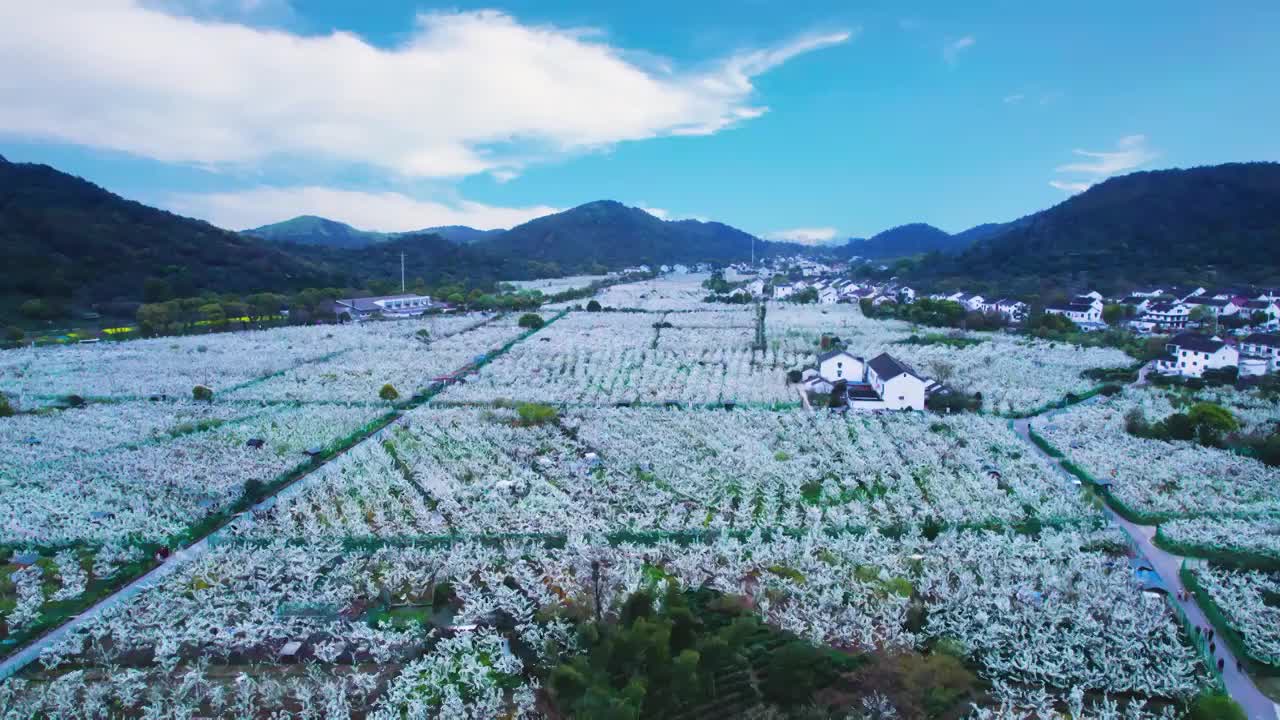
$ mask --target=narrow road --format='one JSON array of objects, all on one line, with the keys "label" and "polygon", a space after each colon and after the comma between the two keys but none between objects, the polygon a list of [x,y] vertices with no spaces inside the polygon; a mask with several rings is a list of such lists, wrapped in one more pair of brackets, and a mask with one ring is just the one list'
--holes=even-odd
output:
[{"label": "narrow road", "polygon": [[[70,633],[84,626],[102,614],[160,583],[184,565],[205,555],[211,548],[211,542],[225,535],[232,538],[236,529],[253,523],[253,510],[264,509],[275,503],[278,498],[287,497],[302,492],[322,468],[363,444],[369,442],[380,443],[389,437],[390,429],[404,418],[404,413],[400,412],[379,427],[373,429],[364,437],[313,468],[299,478],[266,497],[248,511],[237,514],[222,526],[185,548],[174,553],[160,565],[130,582],[55,629],[48,632],[0,661],[0,681],[7,679],[38,659],[41,652],[59,642]],[[535,330],[522,335],[504,349],[489,352],[490,358],[495,358],[526,340],[539,330]],[[564,314],[561,313],[542,326],[547,327]],[[474,329],[493,319],[491,318],[466,329]],[[466,374],[474,373],[477,369],[467,365],[470,369]]]},{"label": "narrow road", "polygon": [[[1179,606],[1191,623],[1198,627],[1209,628],[1211,624],[1197,604],[1193,595],[1186,593],[1187,600],[1180,599],[1186,590],[1181,580],[1180,571],[1184,558],[1170,553],[1156,546],[1152,541],[1156,527],[1133,524],[1106,506],[1102,511],[1108,520],[1125,531],[1165,584],[1174,594],[1168,598]],[[1248,675],[1237,670],[1237,659],[1225,642],[1217,642],[1215,657],[1223,659],[1222,677],[1228,693],[1245,711],[1249,720],[1278,720],[1277,708],[1273,701],[1260,691]],[[1014,428],[1018,436],[1040,456],[1050,463],[1072,492],[1078,492],[1077,478],[1062,467],[1059,459],[1052,457],[1030,439],[1030,419],[1015,420]],[[1145,372],[1140,371],[1139,383],[1145,378]]]}]

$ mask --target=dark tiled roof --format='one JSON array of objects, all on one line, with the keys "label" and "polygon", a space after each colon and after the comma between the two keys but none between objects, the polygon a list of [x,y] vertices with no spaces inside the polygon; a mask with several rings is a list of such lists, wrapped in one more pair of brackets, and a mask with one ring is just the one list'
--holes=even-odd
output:
[{"label": "dark tiled roof", "polygon": [[919,379],[919,375],[913,371],[910,367],[886,353],[882,354],[872,359],[868,364],[870,368],[876,372],[877,376],[883,381],[887,381],[892,378],[902,374],[910,375]]},{"label": "dark tiled roof", "polygon": [[1244,338],[1242,342],[1246,344],[1259,345],[1275,348],[1280,347],[1280,334],[1268,333],[1253,333]]},{"label": "dark tiled roof", "polygon": [[1182,333],[1173,337],[1169,342],[1170,345],[1174,345],[1180,348],[1196,352],[1212,353],[1216,352],[1226,345],[1224,342],[1207,336],[1196,333]]},{"label": "dark tiled roof", "polygon": [[1271,301],[1259,300],[1252,300],[1244,304],[1246,308],[1254,310],[1265,310],[1275,304]]},{"label": "dark tiled roof", "polygon": [[1211,297],[1192,297],[1183,301],[1187,304],[1192,305],[1205,305],[1219,307],[1224,307],[1231,301],[1226,299],[1215,299]]},{"label": "dark tiled roof", "polygon": [[848,351],[840,349],[835,349],[818,355],[817,362],[820,364],[836,356],[844,354],[863,362],[863,359],[848,352]]}]

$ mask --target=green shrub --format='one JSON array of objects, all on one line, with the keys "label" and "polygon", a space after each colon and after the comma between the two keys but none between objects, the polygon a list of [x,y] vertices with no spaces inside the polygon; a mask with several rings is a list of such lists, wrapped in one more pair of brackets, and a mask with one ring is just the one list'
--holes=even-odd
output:
[{"label": "green shrub", "polygon": [[4,339],[9,342],[14,343],[18,343],[23,341],[25,337],[25,333],[22,328],[15,326],[10,326],[4,329]]},{"label": "green shrub", "polygon": [[10,417],[16,414],[16,411],[6,395],[0,394],[0,417]]},{"label": "green shrub", "polygon": [[192,394],[194,401],[212,402],[214,395],[213,389],[203,385],[197,385],[193,387]]},{"label": "green shrub", "polygon": [[1191,705],[1188,716],[1188,720],[1247,720],[1247,716],[1241,707],[1232,699],[1224,695],[1206,693],[1199,695]]},{"label": "green shrub", "polygon": [[263,495],[265,491],[265,486],[259,479],[250,479],[245,481],[243,487],[242,496],[247,504],[252,504],[257,502]]},{"label": "green shrub", "polygon": [[545,324],[545,320],[539,315],[535,313],[526,313],[519,318],[518,323],[518,327],[534,330],[542,328]]},{"label": "green shrub", "polygon": [[395,401],[400,397],[399,393],[393,385],[389,383],[383,385],[378,394],[380,399],[387,401]]},{"label": "green shrub", "polygon": [[600,312],[602,308],[601,304],[597,300],[593,299],[587,303],[586,310],[589,312]]},{"label": "green shrub", "polygon": [[518,418],[518,424],[524,426],[537,426],[556,421],[558,417],[558,409],[547,405],[534,403],[521,403],[516,406]]}]

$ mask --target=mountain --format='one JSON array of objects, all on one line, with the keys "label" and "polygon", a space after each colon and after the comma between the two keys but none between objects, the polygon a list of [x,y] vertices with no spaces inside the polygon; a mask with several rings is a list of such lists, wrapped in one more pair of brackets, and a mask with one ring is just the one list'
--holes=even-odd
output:
[{"label": "mountain", "polygon": [[837,254],[848,257],[857,256],[876,259],[902,257],[938,251],[946,253],[957,252],[967,246],[969,241],[959,236],[953,236],[933,226],[923,223],[914,223],[891,228],[865,240],[851,239],[844,247],[837,249]]},{"label": "mountain", "polygon": [[798,244],[763,241],[745,232],[721,223],[692,220],[664,221],[640,209],[607,200],[588,203],[563,212],[538,218],[475,245],[505,257],[522,257],[539,263],[551,274],[601,271],[631,265],[711,262],[726,263],[750,259],[753,243],[757,257],[806,251]]},{"label": "mountain", "polygon": [[242,231],[242,234],[274,242],[282,242],[338,248],[358,248],[387,240],[388,234],[361,230],[344,223],[316,216],[305,215],[277,223]]},{"label": "mountain", "polygon": [[242,231],[245,235],[275,242],[349,249],[360,248],[402,237],[429,235],[437,235],[457,244],[473,244],[493,237],[503,230],[486,231],[458,225],[434,227],[405,232],[383,232],[362,230],[341,222],[317,216],[305,215],[277,223]]},{"label": "mountain", "polygon": [[400,233],[400,235],[433,234],[438,235],[452,242],[462,245],[470,245],[494,238],[506,231],[501,229],[487,230],[480,230],[466,226],[454,225],[428,228],[410,233]]},{"label": "mountain", "polygon": [[91,183],[40,164],[12,163],[0,162],[0,298],[21,300],[26,297],[63,298],[85,303],[122,298],[141,300],[149,278],[155,291],[165,284],[172,293],[189,297],[205,289],[223,292],[250,292],[268,288],[294,288],[329,285],[334,274],[325,266],[276,246],[119,197]]},{"label": "mountain", "polygon": [[1280,284],[1280,171],[1280,163],[1237,163],[1214,166],[1142,172],[1111,178],[1051,208],[1014,222],[1013,226],[980,240],[964,252],[919,269],[923,277],[935,279],[940,286],[962,286],[982,293],[983,287],[1005,293],[1036,292],[1045,285],[1095,288],[1105,293],[1123,291],[1141,283],[1239,283]]}]

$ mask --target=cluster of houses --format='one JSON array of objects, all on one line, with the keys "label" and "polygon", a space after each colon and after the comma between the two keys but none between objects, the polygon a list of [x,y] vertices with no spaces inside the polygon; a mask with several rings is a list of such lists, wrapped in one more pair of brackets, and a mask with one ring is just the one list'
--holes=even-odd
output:
[{"label": "cluster of houses", "polygon": [[942,388],[939,384],[924,377],[905,363],[884,352],[868,361],[843,349],[833,349],[818,356],[816,366],[802,371],[803,387],[808,393],[824,393],[843,392],[846,408],[857,411],[908,410],[924,410],[926,396]]},{"label": "cluster of houses", "polygon": [[[1280,326],[1280,289],[1223,288],[1211,290],[1203,288],[1139,288],[1119,303],[1131,308],[1136,317],[1129,324],[1138,332],[1166,332],[1186,329],[1192,322],[1192,314],[1199,308],[1205,309],[1200,315],[1218,320],[1235,316],[1247,320],[1249,324],[1272,328]],[[1255,317],[1262,321],[1256,322]]]},{"label": "cluster of houses", "polygon": [[989,299],[981,295],[957,291],[949,294],[935,294],[928,296],[933,300],[955,302],[971,312],[980,312],[986,314],[994,314],[1004,316],[1010,323],[1018,323],[1025,320],[1030,311],[1030,307],[1027,303],[1007,298]]},{"label": "cluster of houses", "polygon": [[1254,377],[1280,371],[1280,333],[1251,333],[1234,344],[1220,337],[1191,332],[1184,332],[1171,337],[1165,347],[1165,354],[1156,360],[1155,371],[1161,374],[1185,377],[1200,378],[1208,371],[1237,369],[1239,377]]}]

